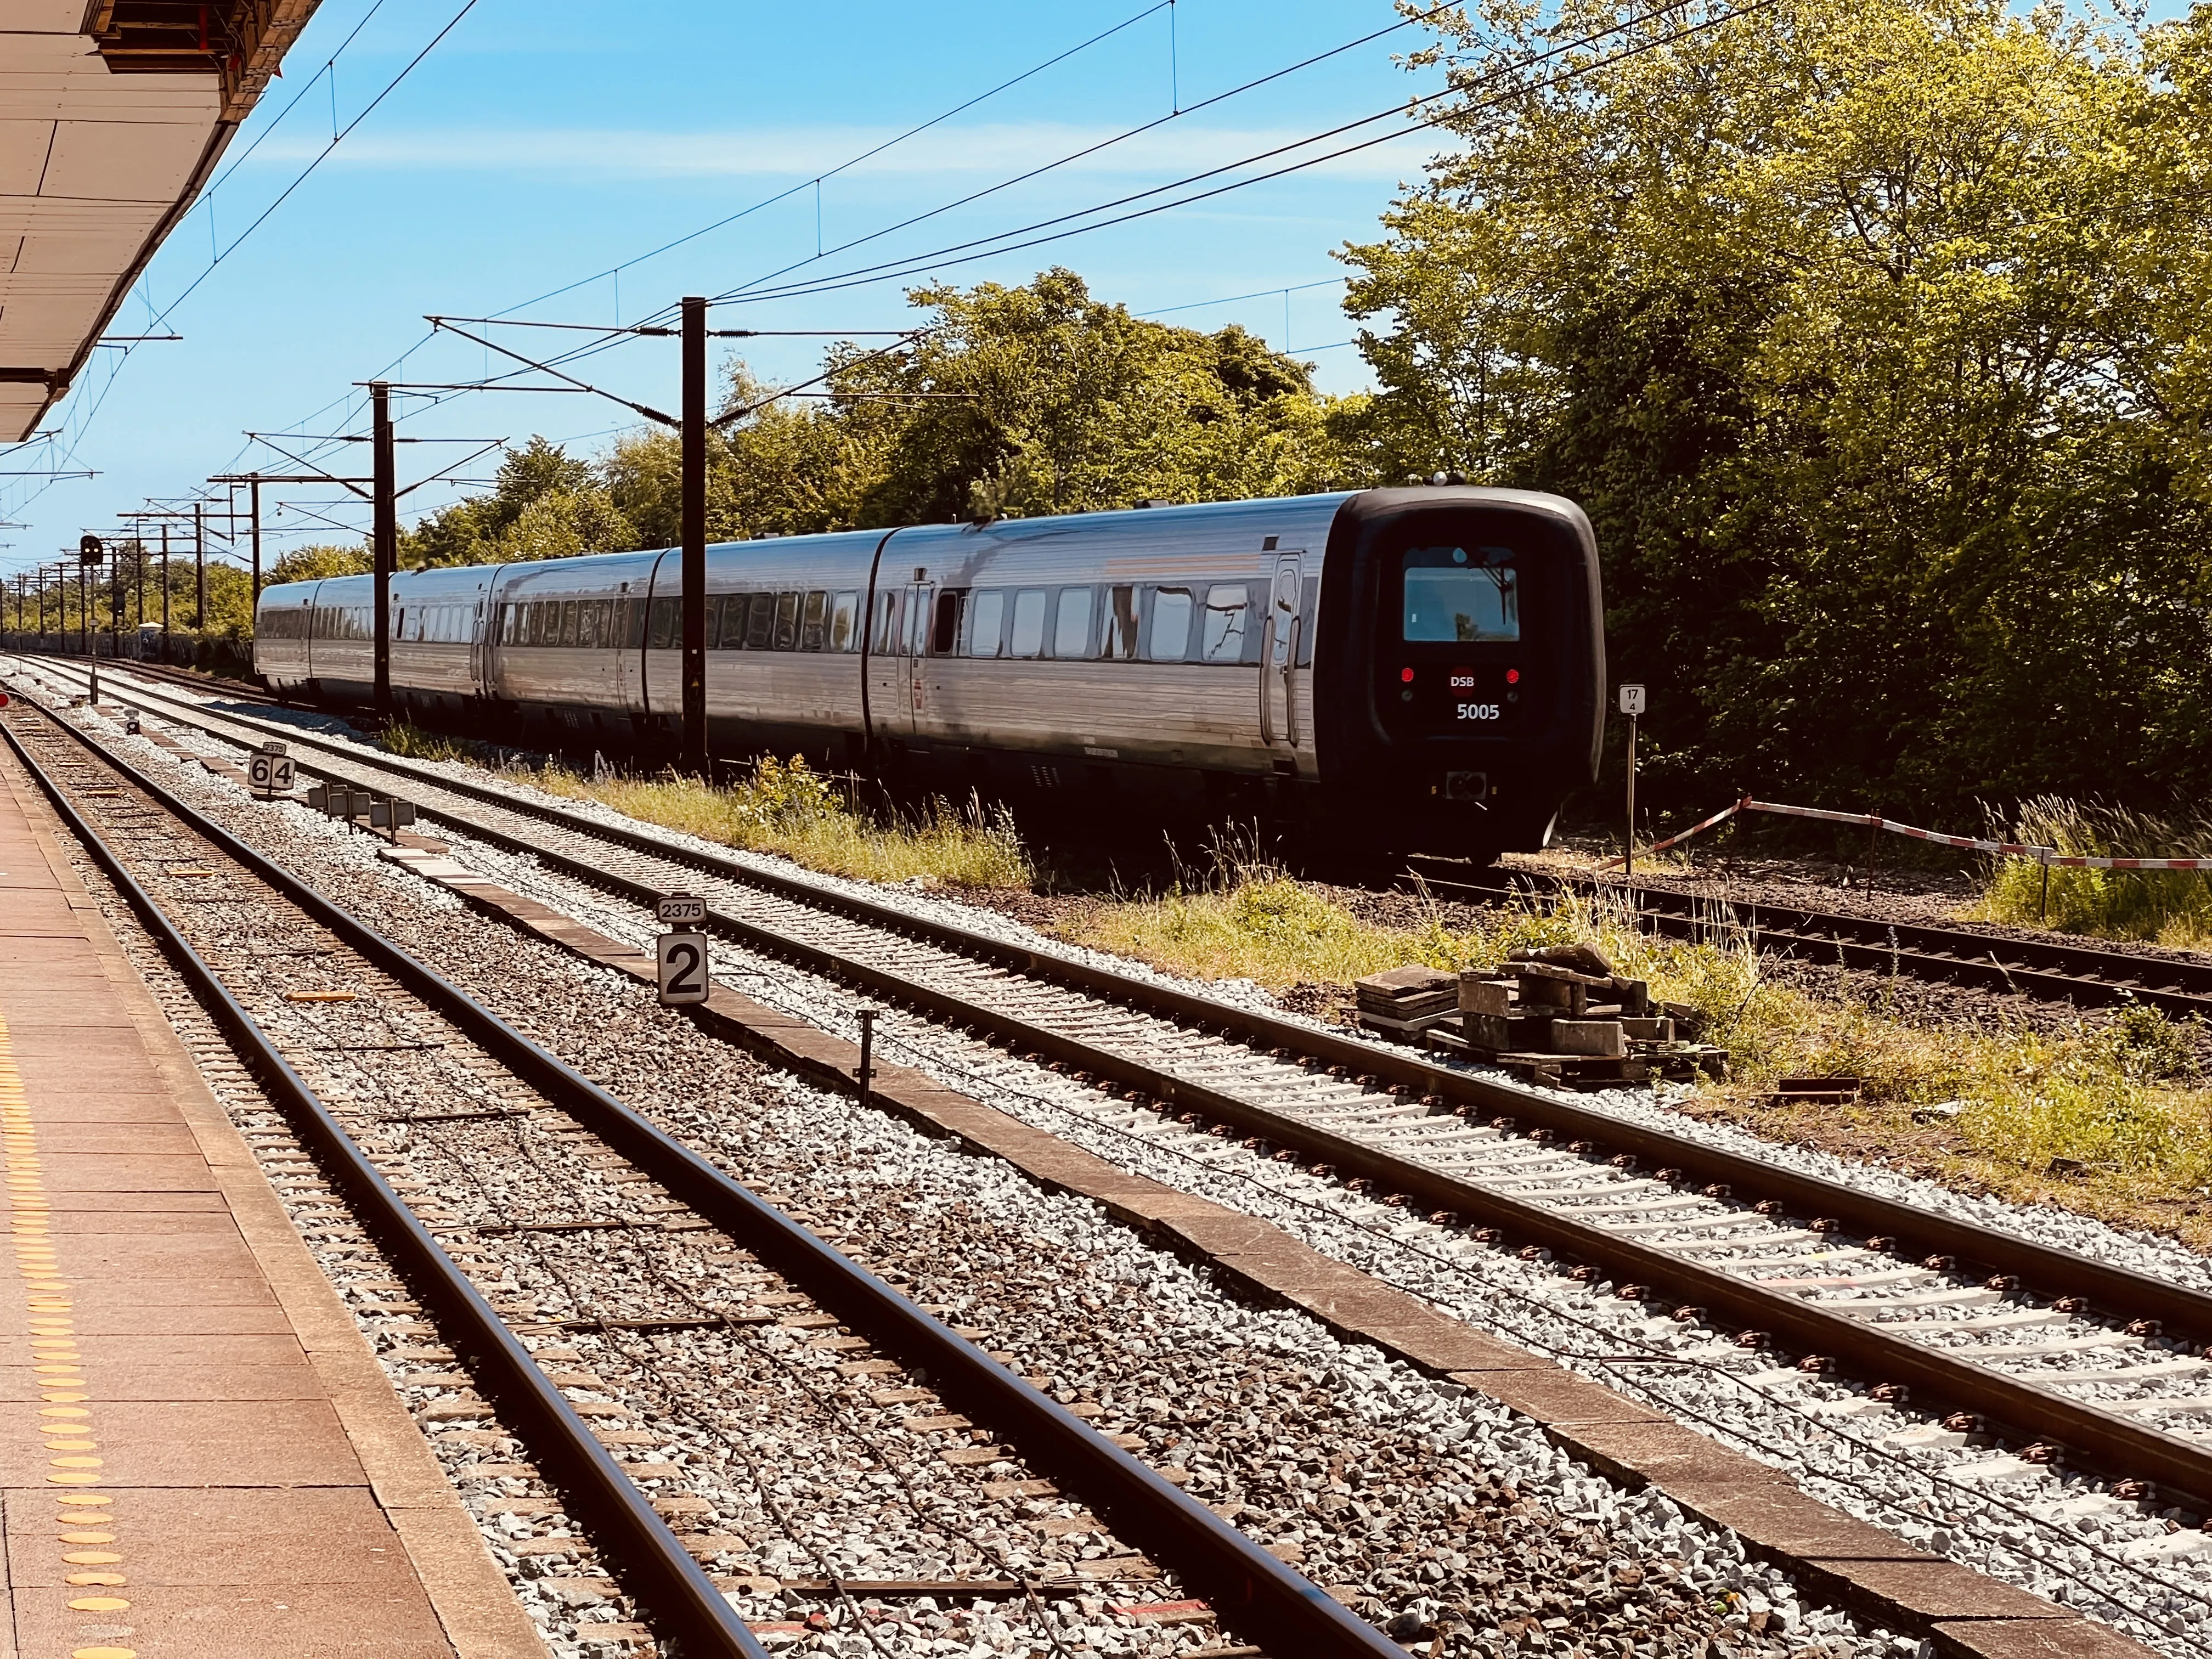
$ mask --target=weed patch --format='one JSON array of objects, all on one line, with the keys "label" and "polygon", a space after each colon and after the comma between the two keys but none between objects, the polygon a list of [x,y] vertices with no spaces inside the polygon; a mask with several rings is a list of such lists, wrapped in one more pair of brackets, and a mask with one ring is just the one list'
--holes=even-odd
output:
[{"label": "weed patch", "polygon": [[884,816],[861,811],[838,785],[798,758],[784,763],[769,757],[740,784],[712,786],[672,772],[647,778],[592,778],[556,766],[521,775],[550,793],[603,803],[634,817],[750,850],[775,853],[825,872],[885,882],[915,880],[966,887],[1028,888],[1035,878],[1031,862],[1017,829],[1004,811],[990,811],[973,799],[963,811],[936,799],[919,814]]},{"label": "weed patch", "polygon": [[[2000,860],[1974,915],[1981,919],[2050,926],[2078,934],[2155,941],[2176,949],[2212,946],[2212,873],[2055,867],[2049,870],[2046,902],[2042,866],[2021,860]],[[2113,805],[2045,796],[2025,802],[2006,837],[2055,849],[2069,857],[2212,857],[2212,817],[2166,818]]]}]

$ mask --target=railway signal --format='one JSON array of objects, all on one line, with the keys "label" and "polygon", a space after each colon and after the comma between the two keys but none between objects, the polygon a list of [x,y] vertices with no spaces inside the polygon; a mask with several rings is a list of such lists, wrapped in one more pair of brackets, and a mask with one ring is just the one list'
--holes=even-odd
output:
[{"label": "railway signal", "polygon": [[658,1000],[664,1006],[698,1004],[707,1001],[710,991],[706,939],[696,928],[706,917],[706,902],[696,896],[680,894],[662,896],[656,902],[657,918],[669,927],[656,940]]},{"label": "railway signal", "polygon": [[1619,708],[1629,720],[1626,786],[1625,876],[1632,883],[1635,802],[1637,720],[1647,707],[1646,689],[1642,684],[1623,684],[1619,688]]}]

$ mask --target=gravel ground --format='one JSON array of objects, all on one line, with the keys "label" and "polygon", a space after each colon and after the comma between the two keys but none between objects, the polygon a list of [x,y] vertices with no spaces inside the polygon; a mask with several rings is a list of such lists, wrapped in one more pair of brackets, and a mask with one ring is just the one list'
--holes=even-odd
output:
[{"label": "gravel ground", "polygon": [[[2179,1653],[2200,1648],[2206,1583],[2193,1556],[2202,1536],[2101,1494],[2094,1481],[2059,1480],[1947,1435],[1913,1413],[1886,1413],[1843,1430],[1863,1401],[1789,1371],[1759,1371],[1760,1361],[1610,1298],[1608,1285],[1570,1285],[1542,1263],[1464,1260],[1468,1246],[1419,1223],[1194,1136],[1200,1152],[1185,1151],[1165,1125],[1119,1131],[1062,1080],[988,1053],[949,1064],[940,1035],[895,1019],[886,1035],[894,1054],[1145,1173],[1278,1219],[1311,1243],[1480,1322],[1547,1349],[1800,1473],[1810,1490],[1943,1553],[2094,1611]],[[1897,1194],[2153,1270],[2180,1270],[2203,1282],[2203,1263],[2188,1254],[2058,1213],[1987,1204],[1896,1176]],[[468,862],[621,937],[644,943],[651,929],[633,910],[486,848],[461,848]],[[803,975],[729,954],[725,973],[748,992],[838,1030],[849,1024],[849,998],[832,987],[803,987]],[[1750,1151],[1775,1152],[1729,1130],[1691,1126],[1638,1090],[1583,1099]],[[1869,1180],[1867,1170],[1792,1150],[1789,1158],[1830,1176]],[[902,897],[913,907],[978,925],[978,914],[921,893]],[[1660,1364],[1634,1367],[1601,1358],[1639,1344]],[[1255,988],[1229,986],[1230,994],[1264,1005]],[[1562,1341],[1561,1314],[1580,1330]]]},{"label": "gravel ground", "polygon": [[[1088,1204],[1046,1195],[992,1161],[974,1158],[787,1079],[769,1085],[749,1062],[647,1002],[629,982],[483,924],[412,878],[376,863],[366,841],[300,811],[256,809],[226,784],[182,774],[188,793],[316,877],[322,888],[487,995],[628,1098],[725,1156],[742,1179],[806,1202],[817,1224],[848,1230],[839,1242],[979,1330],[1167,1468],[1186,1470],[1188,1487],[1400,1634],[1425,1636],[1437,1653],[1490,1652],[1536,1633],[1597,1653],[1704,1652],[1714,1641],[1746,1651],[1867,1650],[1892,1645],[1830,1612],[1801,1605],[1780,1576],[1744,1564],[1732,1538],[1686,1522],[1663,1498],[1626,1496],[1559,1455],[1533,1429],[1492,1407],[1331,1336],[1300,1316],[1243,1308],[1175,1259],[1144,1248]],[[416,1170],[449,1205],[466,1199],[417,1148]],[[978,1647],[916,1647],[915,1651],[994,1651],[990,1632]]]},{"label": "gravel ground", "polygon": [[[1572,1284],[1544,1263],[1507,1259],[1418,1220],[1133,1109],[1116,1117],[1089,1091],[989,1051],[950,1054],[942,1035],[892,1016],[885,1030],[890,1053],[1141,1172],[1279,1221],[1310,1243],[1699,1423],[1796,1472],[1811,1490],[1927,1546],[2101,1615],[2178,1653],[2199,1649],[2205,1635],[2208,1577],[2192,1558],[2203,1535],[2176,1531],[2177,1521],[2104,1496],[2094,1482],[2053,1475],[1942,1432],[1911,1412],[1858,1414],[1868,1402],[1843,1389],[1786,1371],[1612,1297],[1609,1285]],[[1887,1181],[1899,1195],[2153,1271],[2180,1271],[2203,1283],[2203,1263],[2187,1253],[2057,1212],[1998,1206],[1793,1149],[1785,1158],[1832,1178]],[[629,908],[488,848],[460,843],[465,860],[615,935],[643,943],[653,929]],[[841,1030],[850,1024],[848,995],[725,950],[722,972],[750,994]],[[1723,1127],[1692,1125],[1640,1091],[1578,1099],[1771,1158],[1778,1151]],[[1014,924],[915,892],[902,901],[975,926],[998,921],[1007,937],[1023,937]],[[1229,989],[1264,1006],[1255,988]],[[879,896],[861,884],[823,882]]]}]

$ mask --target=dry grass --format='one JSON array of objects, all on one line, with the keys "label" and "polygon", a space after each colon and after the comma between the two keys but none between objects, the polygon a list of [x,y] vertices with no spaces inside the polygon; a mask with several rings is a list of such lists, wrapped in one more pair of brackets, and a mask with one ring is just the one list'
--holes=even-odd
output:
[{"label": "dry grass", "polygon": [[507,763],[506,752],[484,744],[438,735],[402,720],[386,728],[380,740],[388,751],[410,757],[483,765],[564,798],[599,801],[633,817],[736,847],[780,854],[817,871],[877,881],[963,887],[1028,889],[1035,881],[1032,863],[1010,816],[972,800],[963,811],[936,799],[919,815],[884,816],[861,811],[836,781],[812,769],[803,758],[763,758],[742,783],[710,786],[672,770],[646,777],[603,773],[589,775],[556,764],[533,768]]},{"label": "dry grass", "polygon": [[860,811],[836,783],[795,758],[787,763],[763,759],[744,782],[714,787],[671,772],[653,777],[591,777],[554,766],[527,773],[528,780],[550,793],[601,802],[634,817],[743,848],[780,854],[820,872],[878,881],[984,888],[1028,888],[1035,878],[1031,862],[1017,830],[1004,811],[988,812],[975,800],[963,811],[937,799],[922,813],[887,817]]},{"label": "dry grass", "polygon": [[[2059,867],[2050,870],[2046,907],[2042,867],[2023,860],[1999,860],[1974,915],[1981,919],[2047,925],[2071,933],[2110,938],[2151,940],[2179,950],[2212,946],[2212,872],[2138,872]],[[2053,848],[2069,856],[2132,857],[2212,857],[2212,817],[2164,817],[2100,803],[2081,803],[2051,795],[2025,802],[2003,835],[2019,842]]]},{"label": "dry grass", "polygon": [[[1849,1157],[1901,1162],[1958,1184],[2052,1202],[2122,1222],[2212,1234],[2194,1218],[2212,1194],[2212,1091],[2197,1073],[2194,1036],[2148,1009],[2132,1010],[2118,1024],[2051,1032],[1994,1021],[1977,1029],[1935,1028],[1893,1017],[1885,998],[1827,1000],[1767,979],[1743,935],[1719,921],[1697,942],[1638,935],[1618,909],[1572,896],[1498,912],[1468,928],[1449,928],[1434,911],[1425,927],[1377,927],[1273,869],[1231,871],[1200,886],[1101,908],[1068,931],[1080,941],[1198,977],[1246,977],[1278,992],[1307,981],[1338,982],[1413,961],[1447,969],[1493,966],[1515,945],[1583,942],[1604,950],[1621,971],[1648,979],[1656,997],[1694,1006],[1707,1020],[1706,1038],[1731,1052],[1731,1081],[1701,1086],[1691,1110],[1729,1118],[1769,1138],[1810,1140]],[[1776,1079],[1787,1075],[1855,1076],[1863,1080],[1863,1106],[1848,1114],[1771,1111],[1764,1103]]]}]

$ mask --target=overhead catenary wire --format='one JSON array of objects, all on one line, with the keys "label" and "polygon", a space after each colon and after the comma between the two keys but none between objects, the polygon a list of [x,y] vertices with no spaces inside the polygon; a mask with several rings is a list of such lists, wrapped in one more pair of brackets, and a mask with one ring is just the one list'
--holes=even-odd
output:
[{"label": "overhead catenary wire", "polygon": [[214,256],[208,266],[161,311],[149,325],[149,330],[166,323],[173,312],[318,169],[322,162],[352,133],[472,11],[479,0],[463,0],[462,5],[439,30],[343,128],[334,132],[333,137],[230,243]]},{"label": "overhead catenary wire", "polygon": [[633,258],[514,306],[499,314],[503,317],[618,274],[781,202],[818,188],[824,180],[842,174],[1116,35],[1164,9],[1172,12],[1174,0],[1159,0],[1083,41],[962,102],[863,151],[810,179]]},{"label": "overhead catenary wire", "polygon": [[1458,0],[1447,0],[1447,3],[1434,6],[1241,83],[1188,106],[1174,106],[1169,115],[1146,121],[969,194],[780,269],[718,298],[730,298],[787,272],[943,215],[1099,153],[1173,122],[1285,78],[1407,27],[1414,27],[1454,9]]},{"label": "overhead catenary wire", "polygon": [[[1009,230],[770,290],[748,285],[713,296],[717,303],[752,303],[830,292],[936,271],[946,265],[993,258],[1141,219],[1283,177],[1440,125],[1472,110],[1484,109],[1623,62],[1773,6],[1780,0],[1749,0],[1742,4],[1650,38],[1603,57],[1520,85],[1478,103],[1456,102],[1442,112],[1421,117],[1406,127],[1179,198],[1137,207],[1156,197],[1292,153],[1448,98],[1462,97],[1469,88],[1458,85],[1173,181]],[[1670,3],[1494,69],[1476,80],[1477,86],[1594,46],[1681,9]]]},{"label": "overhead catenary wire", "polygon": [[[508,308],[507,312],[500,313],[502,319],[514,311],[526,309],[532,306],[589,283],[602,277],[614,275],[644,261],[718,229],[764,207],[798,193],[818,184],[819,179],[834,177],[855,167],[916,136],[934,127],[1006,90],[1085,51],[1164,9],[1169,9],[1172,19],[1174,0],[1158,0],[1158,3],[1147,7],[1084,41],[1036,64],[1023,72],[1003,82],[954,106],[926,121],[904,131],[895,137],[861,152],[833,167],[826,170],[815,179],[811,179],[775,197],[769,198],[745,209],[665,244],[602,271],[541,295]],[[1196,104],[1187,109],[1177,107],[1167,119],[1174,119],[1194,112],[1274,81],[1367,44],[1404,27],[1413,27],[1451,9],[1449,4],[1441,4],[1408,16],[1316,54],[1260,77]],[[1095,153],[1096,148],[1103,148],[1142,131],[1148,131],[1160,124],[1158,120],[1142,125],[1107,141],[1105,144],[1079,154],[1078,157],[1064,158],[1060,161],[1049,164],[1046,169],[1066,164],[1067,160],[1079,159],[1081,154]],[[406,357],[428,343],[434,334],[434,329],[431,335],[425,335],[411,344],[374,378],[381,378],[397,365],[404,362]],[[354,394],[349,393],[345,396],[331,401],[303,418],[301,423],[314,419],[333,408],[350,405],[356,398]],[[434,47],[465,14],[469,7],[465,5],[462,9],[431,44]],[[1024,178],[1036,176],[1037,170],[1033,170],[995,186],[992,190],[1002,189],[1019,182]],[[359,117],[355,122],[333,137],[332,146],[347,132],[350,132],[353,125],[358,125]],[[185,295],[180,294],[160,316],[164,319]],[[310,172],[329,152],[328,148],[310,164],[307,172]],[[203,272],[199,278],[196,278],[192,286],[196,287],[215,268],[211,264],[208,271]],[[418,410],[402,416],[402,419],[424,411]],[[667,308],[663,307],[661,311],[651,314],[655,317],[667,313]],[[888,234],[903,226],[894,226],[879,234]],[[419,62],[422,56],[426,54],[430,48],[426,46],[422,54],[418,54],[415,62]],[[956,204],[932,212],[948,210]],[[294,186],[288,187],[286,194],[301,181],[295,179]],[[404,70],[400,78],[404,78],[407,70]],[[411,70],[414,65],[411,62],[407,69]],[[596,346],[586,349],[604,349]],[[385,94],[380,93],[379,102]],[[249,226],[247,234],[252,231],[252,226]],[[306,175],[304,171],[301,176],[303,180]],[[364,116],[368,112],[366,109],[362,112]],[[388,93],[391,88],[388,85],[385,91]],[[799,332],[798,330],[781,332]],[[258,218],[254,222],[257,226],[260,222]],[[564,357],[555,361],[567,361]],[[1175,100],[1179,106],[1179,97]],[[839,250],[830,250],[833,253]],[[475,0],[470,0],[471,6]],[[237,244],[234,241],[234,250]],[[271,211],[276,204],[272,204]]]}]

